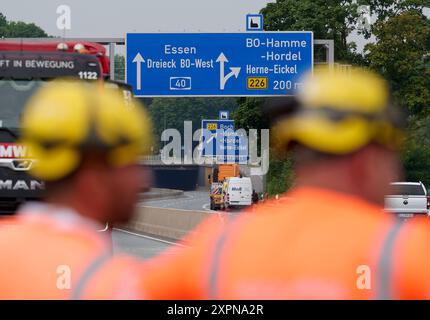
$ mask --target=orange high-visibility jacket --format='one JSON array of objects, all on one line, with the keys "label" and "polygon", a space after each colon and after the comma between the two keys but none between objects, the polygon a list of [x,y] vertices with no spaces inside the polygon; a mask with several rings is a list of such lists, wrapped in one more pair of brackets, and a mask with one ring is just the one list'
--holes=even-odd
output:
[{"label": "orange high-visibility jacket", "polygon": [[403,224],[392,215],[383,212],[382,208],[350,195],[316,188],[303,187],[293,191],[278,201],[272,201],[258,206],[256,210],[243,213],[223,226],[216,217],[205,222],[185,242],[189,247],[176,252],[170,251],[145,265],[145,277],[143,285],[149,298],[154,299],[389,299],[419,299],[430,298],[430,233],[430,223],[424,218],[413,219]]},{"label": "orange high-visibility jacket", "polygon": [[140,275],[137,262],[127,257],[112,257],[111,247],[105,236],[97,232],[95,226],[80,218],[78,214],[64,214],[46,206],[30,206],[17,216],[1,222],[0,227],[0,299],[83,299],[87,298],[96,299],[137,299],[142,298],[136,284],[136,277]]}]

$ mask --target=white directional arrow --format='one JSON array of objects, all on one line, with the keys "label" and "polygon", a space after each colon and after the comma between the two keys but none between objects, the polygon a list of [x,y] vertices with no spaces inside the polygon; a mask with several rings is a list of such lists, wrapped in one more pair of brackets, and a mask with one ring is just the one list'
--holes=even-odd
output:
[{"label": "white directional arrow", "polygon": [[225,85],[224,78],[224,66],[227,61],[228,63],[228,60],[222,51],[221,53],[217,59],[216,62],[220,63],[220,89],[223,90]]},{"label": "white directional arrow", "polygon": [[206,144],[209,144],[210,143],[215,139],[216,135],[215,133],[214,135],[210,135],[212,136],[206,141]]},{"label": "white directional arrow", "polygon": [[141,90],[141,64],[145,62],[145,61],[139,52],[138,52],[132,62],[132,63],[136,63],[136,88],[137,90]]},{"label": "white directional arrow", "polygon": [[229,68],[231,72],[226,75],[224,74],[225,72],[225,63],[229,61],[222,51],[221,53],[217,59],[216,62],[220,63],[220,90],[224,90],[226,84],[229,79],[234,75],[237,79],[242,68],[238,67],[231,67]]},{"label": "white directional arrow", "polygon": [[[230,78],[233,76],[235,76],[235,78],[238,78],[239,74],[241,70],[241,68],[239,67],[230,67],[231,72],[224,77],[224,87],[225,85],[225,84],[228,80]],[[224,89],[224,88],[225,87],[221,88]]]}]

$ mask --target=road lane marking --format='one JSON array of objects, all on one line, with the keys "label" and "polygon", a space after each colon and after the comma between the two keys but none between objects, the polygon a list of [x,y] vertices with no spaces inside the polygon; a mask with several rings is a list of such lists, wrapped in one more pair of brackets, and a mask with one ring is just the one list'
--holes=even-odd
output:
[{"label": "road lane marking", "polygon": [[165,240],[144,235],[128,231],[128,230],[121,229],[117,228],[113,228],[113,230],[114,230],[125,233],[130,234],[135,236],[144,238],[168,244],[182,247],[186,247],[187,246],[178,243],[172,242]]}]

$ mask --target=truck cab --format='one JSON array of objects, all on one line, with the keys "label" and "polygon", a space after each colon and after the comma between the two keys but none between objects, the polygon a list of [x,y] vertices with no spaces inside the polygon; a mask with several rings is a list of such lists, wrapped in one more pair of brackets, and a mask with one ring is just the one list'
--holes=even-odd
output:
[{"label": "truck cab", "polygon": [[212,168],[211,173],[208,178],[210,185],[210,210],[219,210],[224,208],[223,182],[230,177],[239,177],[239,164],[219,164],[221,165],[216,165]]},{"label": "truck cab", "polygon": [[219,182],[215,182],[211,184],[210,199],[210,210],[216,210],[214,211],[221,209],[223,206],[223,201],[222,190],[223,184]]},{"label": "truck cab", "polygon": [[74,53],[54,52],[43,53],[39,52],[11,51],[0,51],[0,109],[0,214],[13,214],[22,202],[30,200],[36,200],[43,197],[44,183],[31,177],[28,172],[35,161],[25,146],[19,144],[20,132],[21,127],[20,122],[23,111],[28,101],[37,89],[45,85],[47,81],[61,77],[71,77],[80,78],[80,73],[85,72],[93,74],[96,79],[102,75],[100,65],[97,57],[91,55]]}]

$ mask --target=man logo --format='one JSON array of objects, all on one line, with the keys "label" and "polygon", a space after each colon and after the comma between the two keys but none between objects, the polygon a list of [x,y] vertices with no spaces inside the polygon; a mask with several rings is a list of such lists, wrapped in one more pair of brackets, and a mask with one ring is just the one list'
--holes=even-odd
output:
[{"label": "man logo", "polygon": [[0,180],[0,190],[14,190],[12,191],[21,190],[44,190],[45,186],[44,183],[36,180],[24,181],[26,180],[15,180],[9,179],[7,180]]},{"label": "man logo", "polygon": [[32,162],[31,160],[13,160],[13,162],[12,162],[14,170],[19,171],[27,171],[31,168]]}]

